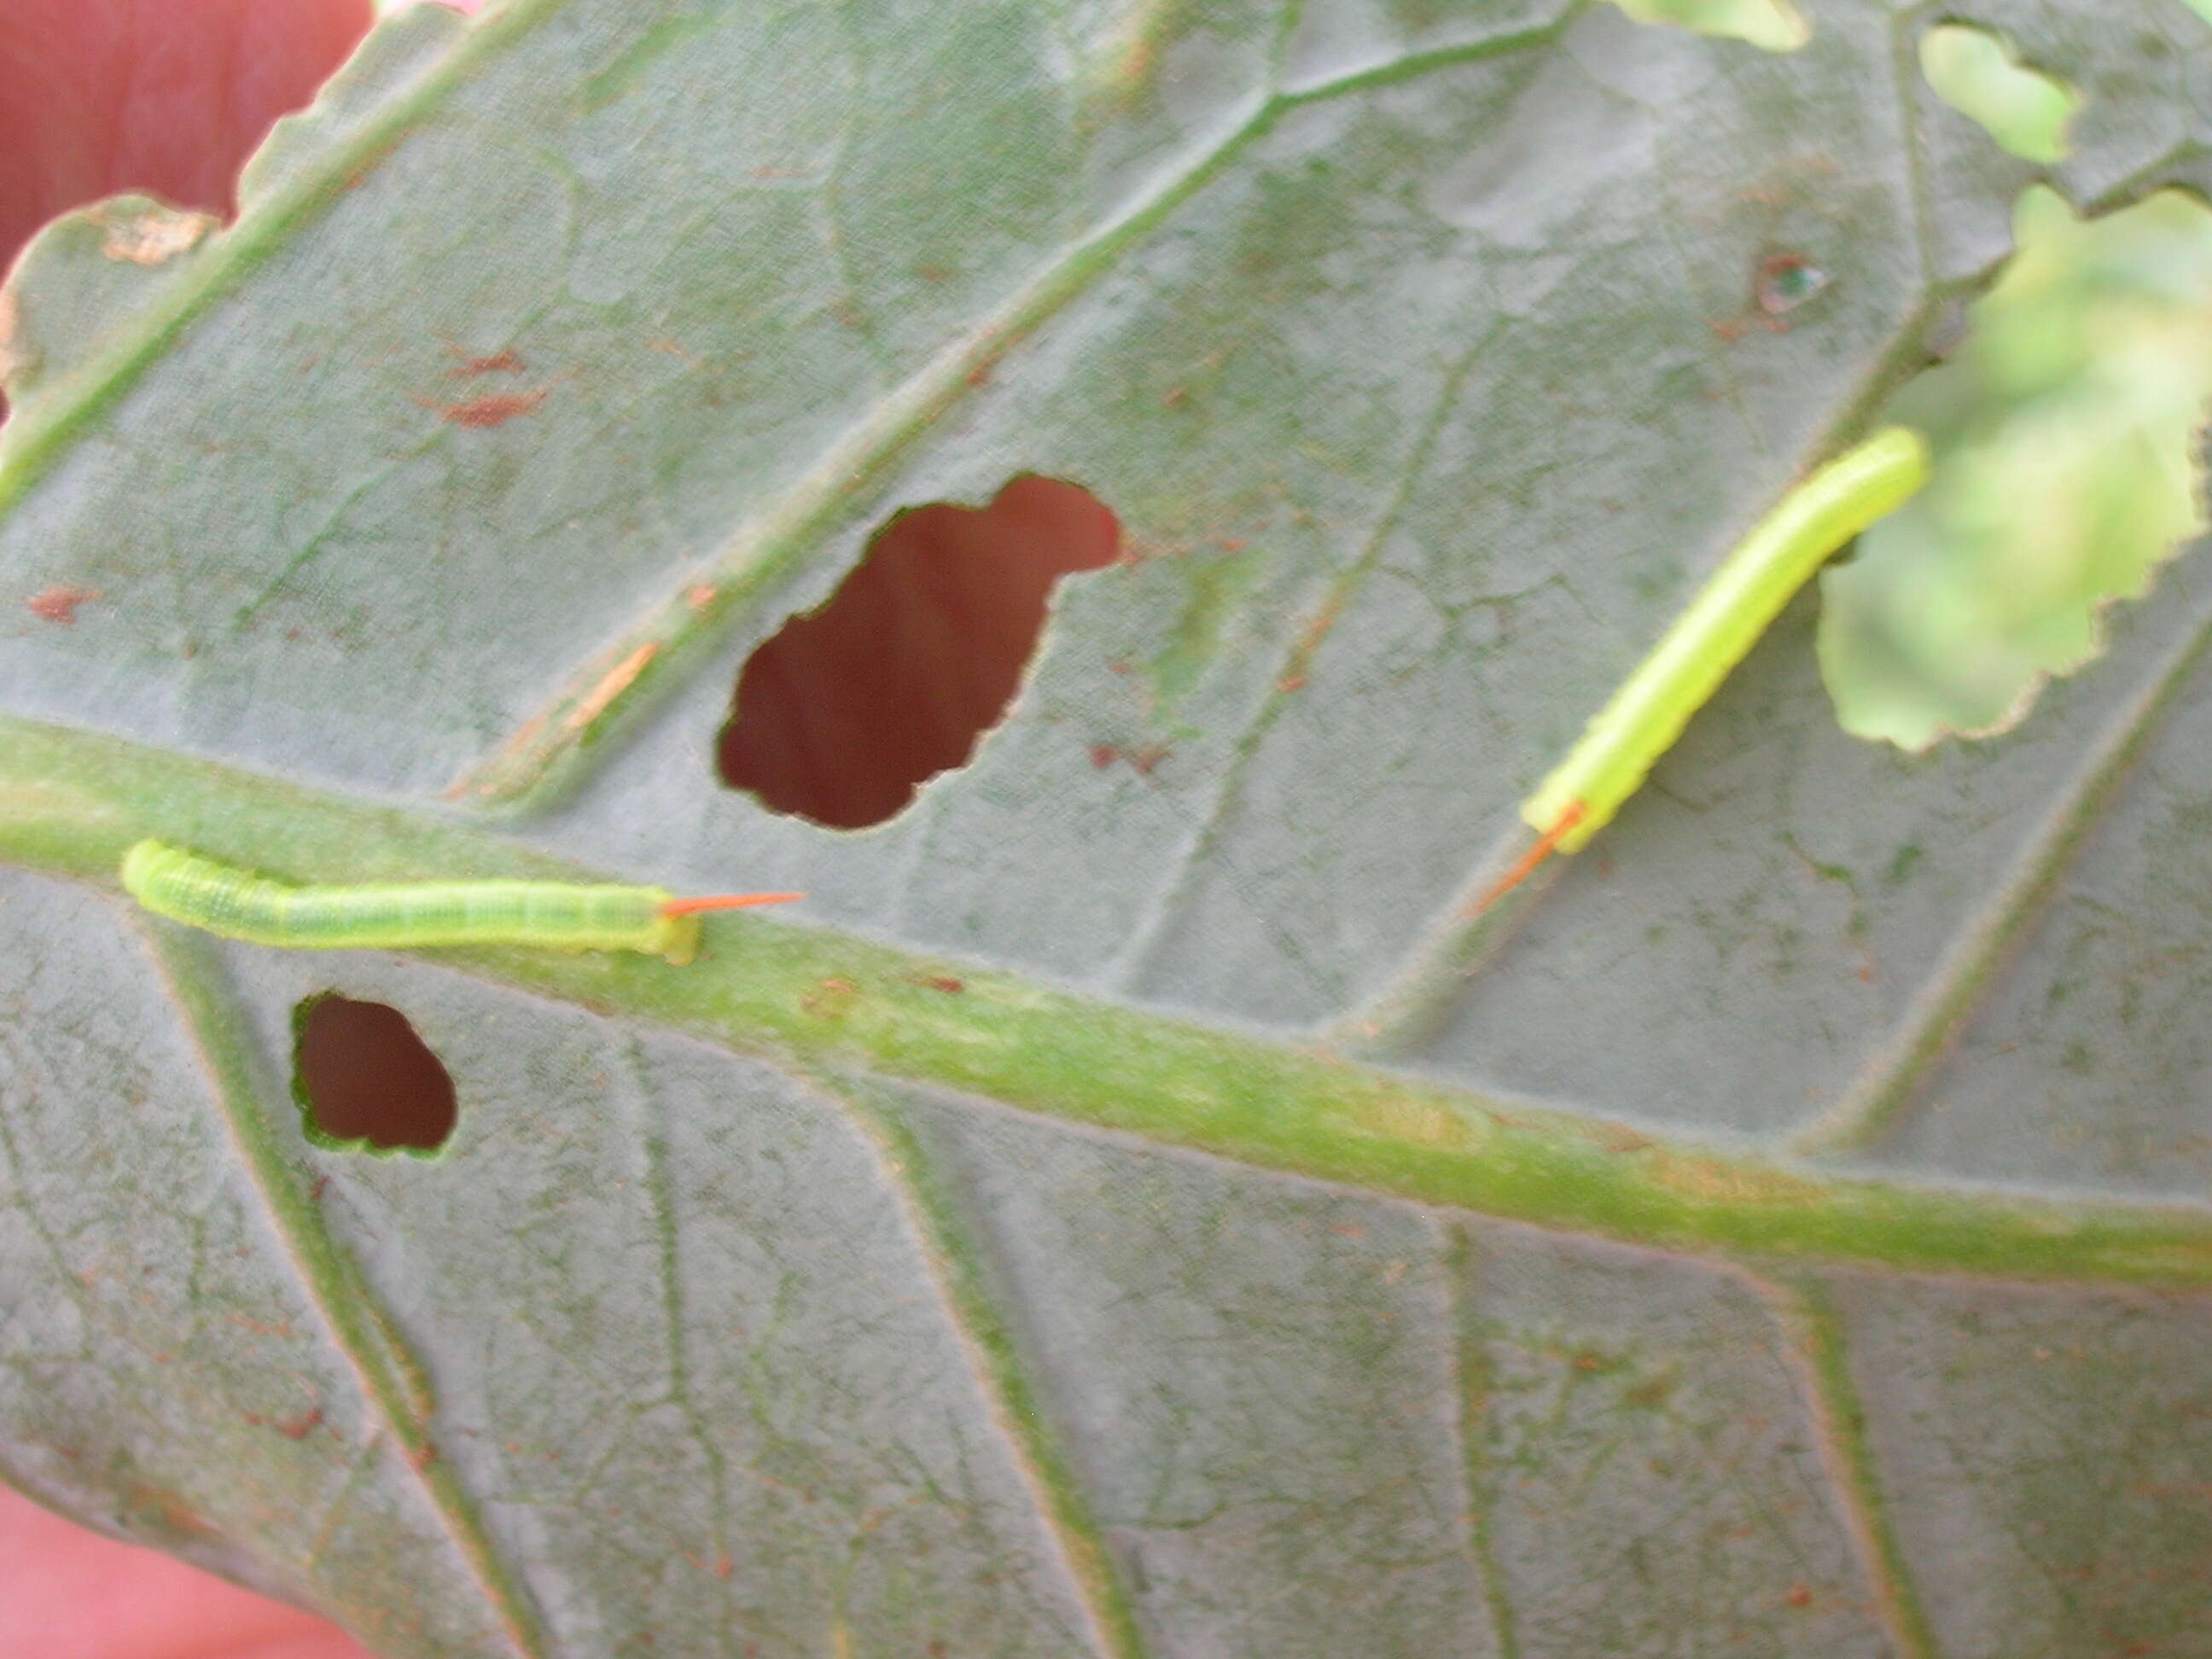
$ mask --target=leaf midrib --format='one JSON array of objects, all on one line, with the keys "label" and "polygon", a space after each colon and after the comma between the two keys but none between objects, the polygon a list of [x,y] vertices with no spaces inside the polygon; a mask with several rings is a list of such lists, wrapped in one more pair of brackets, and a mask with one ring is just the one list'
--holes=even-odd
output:
[{"label": "leaf midrib", "polygon": [[[1932,1273],[2186,1286],[2212,1285],[2212,1212],[2196,1205],[2039,1196],[1869,1179],[1710,1148],[1353,1062],[1325,1047],[1193,1024],[1002,972],[923,957],[839,933],[750,920],[710,931],[708,959],[679,969],[624,952],[567,957],[522,950],[424,951],[423,957],[615,1017],[685,1030],[732,1050],[811,1070],[849,1068],[949,1087],[1051,1117],[1420,1202],[1702,1255],[1883,1265]],[[123,848],[149,835],[296,880],[574,873],[573,866],[472,830],[84,732],[0,719],[0,858],[112,887]]]}]

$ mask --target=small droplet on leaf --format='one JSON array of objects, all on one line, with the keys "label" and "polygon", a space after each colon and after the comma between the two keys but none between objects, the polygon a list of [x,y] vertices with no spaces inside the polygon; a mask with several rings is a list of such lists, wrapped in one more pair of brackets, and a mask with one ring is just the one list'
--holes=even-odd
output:
[{"label": "small droplet on leaf", "polygon": [[1759,262],[1754,284],[1754,297],[1761,310],[1770,316],[1782,316],[1826,289],[1832,280],[1828,272],[1799,252],[1787,252],[1770,255]]}]

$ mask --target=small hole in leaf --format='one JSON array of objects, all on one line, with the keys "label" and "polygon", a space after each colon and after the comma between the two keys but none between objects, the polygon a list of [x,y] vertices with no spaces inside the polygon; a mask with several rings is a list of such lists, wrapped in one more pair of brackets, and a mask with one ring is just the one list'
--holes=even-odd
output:
[{"label": "small hole in leaf", "polygon": [[2002,38],[1982,28],[1946,23],[1928,30],[1920,39],[1919,57],[1923,72],[1931,88],[1944,102],[1983,126],[2001,147],[2028,161],[2051,165],[2062,160],[2069,149],[2066,130],[2081,100],[2063,82],[2024,64]]},{"label": "small hole in leaf", "polygon": [[310,1139],[357,1150],[434,1152],[446,1141],[457,1121],[456,1096],[451,1076],[402,1013],[385,1004],[354,1000],[332,993],[304,1000],[295,1013],[295,1094],[303,1109]]},{"label": "small hole in leaf", "polygon": [[1120,550],[1116,516],[1086,489],[1066,482],[1028,474],[1009,483],[987,507],[934,503],[898,514],[873,539],[865,557],[821,610],[793,618],[750,654],[738,681],[733,714],[718,740],[719,775],[731,787],[751,792],[769,807],[835,829],[860,829],[886,821],[906,805],[924,780],[967,763],[981,735],[1005,714],[1042,631],[1050,591],[1060,576],[1113,563]]},{"label": "small hole in leaf", "polygon": [[1796,51],[1811,38],[1811,26],[1789,0],[1614,0],[1621,10],[1638,23],[1680,26],[1711,37],[1739,40],[1770,52]]}]

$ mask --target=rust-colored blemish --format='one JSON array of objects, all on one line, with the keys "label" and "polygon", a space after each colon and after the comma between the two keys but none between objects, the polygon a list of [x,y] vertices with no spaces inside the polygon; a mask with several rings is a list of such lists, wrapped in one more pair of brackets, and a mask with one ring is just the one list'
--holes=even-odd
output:
[{"label": "rust-colored blemish", "polygon": [[1180,409],[1187,403],[1188,394],[1186,387],[1176,386],[1169,390],[1161,397],[1162,406],[1170,410]]},{"label": "rust-colored blemish", "polygon": [[440,1461],[438,1450],[434,1443],[426,1440],[420,1447],[408,1449],[404,1455],[410,1467],[418,1473],[423,1472]]},{"label": "rust-colored blemish", "polygon": [[73,626],[78,607],[103,597],[100,590],[58,584],[50,586],[25,600],[26,608],[35,617],[44,621],[64,626]]},{"label": "rust-colored blemish", "polygon": [[1140,33],[1131,41],[1118,68],[1118,77],[1127,88],[1142,84],[1149,76],[1154,62],[1155,44],[1149,33]]},{"label": "rust-colored blemish", "polygon": [[234,1310],[225,1316],[229,1322],[257,1335],[275,1338],[290,1339],[295,1333],[289,1321],[270,1322],[257,1320],[249,1316]]},{"label": "rust-colored blemish", "polygon": [[831,975],[824,978],[799,997],[800,1006],[805,1012],[817,1018],[831,1019],[842,1018],[859,995],[859,987],[853,981],[841,976]]},{"label": "rust-colored blemish", "polygon": [[448,349],[460,361],[449,373],[450,378],[468,379],[491,373],[516,374],[526,372],[526,363],[511,347],[490,356],[471,356],[458,347],[449,345]]},{"label": "rust-colored blemish", "polygon": [[1299,643],[1298,650],[1302,658],[1309,659],[1316,653],[1340,617],[1342,607],[1342,593],[1333,593],[1309,623]]},{"label": "rust-colored blemish", "polygon": [[1784,1599],[1790,1607],[1801,1609],[1811,1607],[1814,1596],[1809,1587],[1801,1583],[1793,1584],[1786,1590]]},{"label": "rust-colored blemish", "polygon": [[1655,1144],[1651,1138],[1625,1125],[1612,1123],[1595,1123],[1588,1127],[1587,1137],[1604,1151],[1611,1153],[1624,1154],[1644,1151]]},{"label": "rust-colored blemish", "polygon": [[172,1490],[135,1480],[119,1496],[125,1511],[174,1535],[203,1534],[216,1531],[214,1524],[198,1512],[183,1497]]},{"label": "rust-colored blemish", "polygon": [[284,1437],[295,1442],[302,1440],[324,1421],[324,1413],[319,1407],[311,1407],[295,1416],[276,1420],[273,1425]]},{"label": "rust-colored blemish", "polygon": [[442,419],[450,423],[472,428],[494,428],[513,419],[533,412],[547,394],[547,387],[527,392],[490,394],[453,404],[441,404],[422,399],[424,406],[436,410]]},{"label": "rust-colored blemish", "polygon": [[964,981],[951,975],[915,975],[908,977],[908,982],[948,994],[958,994],[965,991]]},{"label": "rust-colored blemish", "polygon": [[694,612],[704,611],[714,602],[718,593],[718,589],[711,584],[699,583],[686,588],[684,597],[686,603]]},{"label": "rust-colored blemish", "polygon": [[992,377],[994,364],[989,359],[978,363],[969,370],[964,378],[966,385],[971,388],[978,388],[988,384]]},{"label": "rust-colored blemish", "polygon": [[661,647],[658,641],[647,641],[636,647],[609,672],[563,720],[563,730],[572,734],[590,725],[637,679]]},{"label": "rust-colored blemish", "polygon": [[1114,744],[1093,744],[1089,752],[1092,765],[1098,769],[1105,769],[1117,761],[1124,762],[1140,775],[1149,776],[1173,751],[1164,745],[1146,745],[1133,749]]},{"label": "rust-colored blemish", "polygon": [[1311,662],[1342,612],[1343,595],[1340,592],[1333,593],[1307,624],[1294,650],[1288,668],[1277,683],[1277,690],[1285,693],[1295,692],[1305,686]]}]

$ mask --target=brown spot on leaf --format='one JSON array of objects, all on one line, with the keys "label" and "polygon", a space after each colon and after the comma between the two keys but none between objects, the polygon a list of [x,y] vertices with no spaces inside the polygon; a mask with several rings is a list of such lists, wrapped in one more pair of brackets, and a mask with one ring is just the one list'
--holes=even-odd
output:
[{"label": "brown spot on leaf", "polygon": [[545,388],[528,392],[493,394],[446,406],[429,402],[425,405],[437,410],[442,419],[450,423],[473,428],[493,428],[520,416],[533,412],[547,394]]},{"label": "brown spot on leaf", "polygon": [[803,1011],[816,1018],[832,1019],[842,1018],[859,995],[859,987],[853,981],[832,975],[819,981],[813,988],[801,995],[800,1005]]},{"label": "brown spot on leaf", "polygon": [[1093,767],[1103,770],[1118,760],[1124,762],[1141,775],[1149,776],[1172,751],[1164,745],[1147,745],[1133,749],[1109,743],[1091,746],[1090,756]]},{"label": "brown spot on leaf", "polygon": [[1607,1122],[1593,1123],[1587,1129],[1588,1137],[1607,1152],[1626,1153],[1644,1151],[1655,1144],[1650,1137],[1622,1124]]},{"label": "brown spot on leaf", "polygon": [[489,373],[523,373],[526,367],[526,363],[514,349],[508,348],[491,356],[471,356],[456,347],[448,347],[460,361],[449,373],[451,378],[462,379],[471,378]]}]

